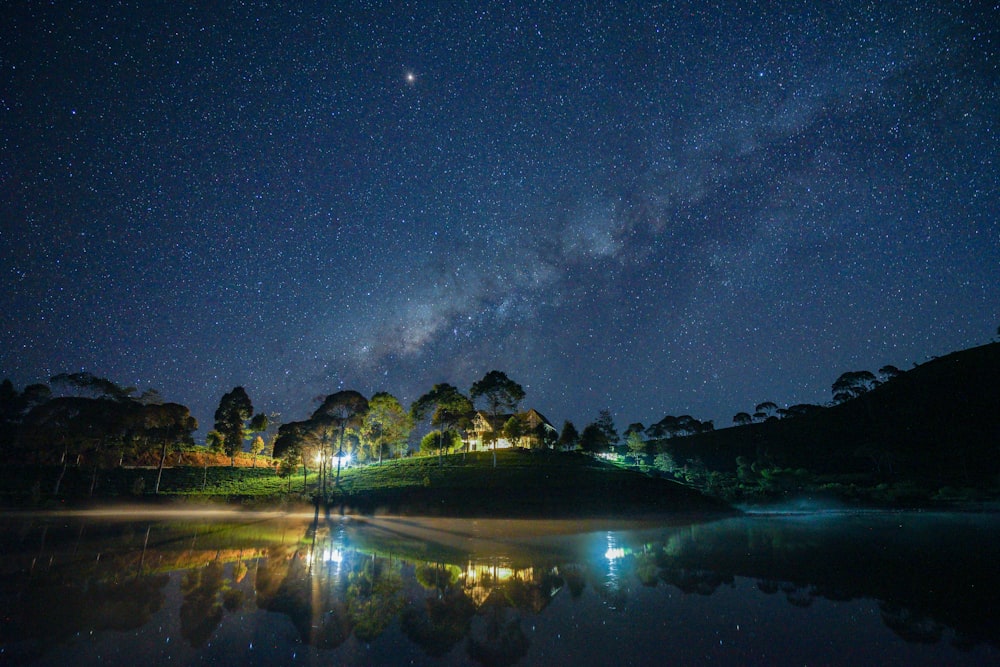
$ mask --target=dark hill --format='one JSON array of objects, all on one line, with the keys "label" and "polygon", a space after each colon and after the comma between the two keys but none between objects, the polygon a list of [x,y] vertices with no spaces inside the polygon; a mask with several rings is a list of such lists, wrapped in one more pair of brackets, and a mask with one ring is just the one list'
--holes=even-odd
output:
[{"label": "dark hill", "polygon": [[738,456],[761,466],[804,468],[816,474],[870,474],[876,481],[906,479],[934,485],[991,486],[997,483],[1000,472],[1000,343],[993,343],[931,360],[899,375],[857,398],[803,415],[668,440],[664,444],[680,463],[698,458],[711,470],[736,472]]}]

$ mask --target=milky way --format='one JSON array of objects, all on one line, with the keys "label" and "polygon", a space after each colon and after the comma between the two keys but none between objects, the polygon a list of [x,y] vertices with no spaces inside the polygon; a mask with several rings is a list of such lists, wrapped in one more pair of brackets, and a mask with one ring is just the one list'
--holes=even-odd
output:
[{"label": "milky way", "polygon": [[582,426],[608,407],[620,425],[687,413],[723,426],[761,401],[825,403],[840,372],[912,363],[991,340],[1000,324],[1000,212],[997,5],[975,3],[720,3],[424,3],[254,3],[212,12],[151,1],[95,10],[86,3],[17,3],[6,12],[0,44],[0,308],[0,373],[20,386],[81,369],[187,404],[205,425],[224,391],[243,384],[257,407],[293,421],[311,412],[314,397],[344,388],[393,392],[407,404],[439,381],[467,388],[494,367],[525,386],[526,402],[553,420]]}]

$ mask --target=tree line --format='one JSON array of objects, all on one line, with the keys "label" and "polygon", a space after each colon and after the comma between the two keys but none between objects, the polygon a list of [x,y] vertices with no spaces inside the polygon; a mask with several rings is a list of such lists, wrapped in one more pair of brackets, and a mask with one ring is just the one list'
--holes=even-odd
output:
[{"label": "tree line", "polygon": [[[649,426],[632,422],[620,437],[610,410],[603,410],[581,432],[567,419],[557,435],[553,428],[532,427],[517,410],[526,393],[521,385],[494,369],[472,384],[467,394],[449,383],[436,384],[406,409],[394,395],[381,391],[368,398],[353,390],[339,391],[319,398],[320,404],[306,420],[278,423],[277,416],[256,411],[244,387],[235,387],[221,398],[205,443],[207,451],[227,455],[234,466],[236,454],[248,450],[254,457],[269,452],[279,474],[289,475],[298,470],[319,469],[321,494],[339,483],[341,468],[349,461],[381,463],[385,459],[410,455],[410,435],[419,424],[430,429],[419,442],[419,453],[438,456],[467,447],[478,409],[495,427],[483,434],[496,466],[496,446],[501,437],[513,443],[529,442],[534,447],[580,450],[593,455],[631,456],[637,466],[642,456],[667,453],[664,446],[669,439],[712,431],[715,424],[686,415],[668,415]],[[155,463],[160,473],[170,453],[180,454],[190,447],[199,424],[185,405],[165,401],[155,389],[137,395],[137,390],[88,373],[65,373],[51,377],[50,384],[32,384],[18,392],[8,379],[0,383],[0,452],[8,462],[60,465],[62,470],[53,490],[56,494],[67,466],[84,466],[93,471],[91,493],[100,469],[143,461]],[[878,377],[867,371],[844,372],[832,385],[834,404],[855,398],[903,373],[894,366],[883,366]],[[803,404],[782,408],[769,401],[758,404],[753,413],[737,412],[732,421],[738,425],[792,417],[820,409],[817,405]],[[159,490],[159,473],[153,492]]]}]

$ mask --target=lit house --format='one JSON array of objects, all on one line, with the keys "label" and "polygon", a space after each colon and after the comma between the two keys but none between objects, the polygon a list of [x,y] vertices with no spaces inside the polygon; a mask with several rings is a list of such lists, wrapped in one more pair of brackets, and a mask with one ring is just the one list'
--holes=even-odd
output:
[{"label": "lit house", "polygon": [[[467,440],[470,451],[487,451],[495,445],[499,449],[515,447],[532,448],[546,446],[547,442],[556,440],[558,434],[556,430],[544,416],[534,409],[515,414],[500,414],[495,417],[484,411],[477,411],[472,420],[472,425],[467,432]],[[505,425],[514,416],[520,417],[524,426],[524,435],[512,443],[504,433]]]}]

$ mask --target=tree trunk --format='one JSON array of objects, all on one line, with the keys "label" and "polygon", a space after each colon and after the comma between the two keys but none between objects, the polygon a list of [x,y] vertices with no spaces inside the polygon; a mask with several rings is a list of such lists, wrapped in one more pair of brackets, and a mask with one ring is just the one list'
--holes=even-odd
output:
[{"label": "tree trunk", "polygon": [[[157,476],[154,489],[154,494],[158,494],[161,480],[161,478],[167,451],[167,444],[165,440],[162,444]],[[207,475],[207,468],[206,473]]]},{"label": "tree trunk", "polygon": [[335,487],[339,488],[339,484],[341,464],[343,450],[344,430],[343,424],[340,429],[339,448],[337,458],[337,467]]},{"label": "tree trunk", "polygon": [[93,470],[92,477],[89,490],[89,496],[92,497],[96,488],[98,472],[99,469],[95,462]]},{"label": "tree trunk", "polygon": [[64,448],[61,458],[61,468],[54,487],[53,495],[58,495],[66,471],[68,466],[68,446]]}]

